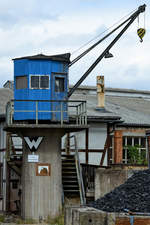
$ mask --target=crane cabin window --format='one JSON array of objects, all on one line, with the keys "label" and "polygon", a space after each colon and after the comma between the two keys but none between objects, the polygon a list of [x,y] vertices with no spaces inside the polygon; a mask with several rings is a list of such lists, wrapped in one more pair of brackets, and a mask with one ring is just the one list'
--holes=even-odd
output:
[{"label": "crane cabin window", "polygon": [[35,89],[39,89],[39,76],[31,76],[31,88]]},{"label": "crane cabin window", "polygon": [[47,75],[31,75],[30,78],[30,88],[33,89],[49,89],[49,76]]},{"label": "crane cabin window", "polygon": [[27,89],[28,85],[27,78],[27,76],[17,76],[16,79],[16,89]]},{"label": "crane cabin window", "polygon": [[65,88],[65,83],[64,85],[65,79],[62,77],[55,77],[55,92],[64,92]]},{"label": "crane cabin window", "polygon": [[49,76],[41,76],[40,79],[40,88],[49,88]]}]

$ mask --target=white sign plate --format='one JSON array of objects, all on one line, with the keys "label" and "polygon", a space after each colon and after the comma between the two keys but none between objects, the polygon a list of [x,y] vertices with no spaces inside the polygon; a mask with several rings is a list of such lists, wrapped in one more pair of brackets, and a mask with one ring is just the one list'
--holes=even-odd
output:
[{"label": "white sign plate", "polygon": [[35,155],[31,154],[33,155],[28,155],[28,162],[39,162],[39,155]]}]

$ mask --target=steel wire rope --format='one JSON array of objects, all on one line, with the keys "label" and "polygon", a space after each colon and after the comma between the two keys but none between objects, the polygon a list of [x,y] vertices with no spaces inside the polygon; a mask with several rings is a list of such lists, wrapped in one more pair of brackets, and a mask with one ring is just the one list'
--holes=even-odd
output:
[{"label": "steel wire rope", "polygon": [[[132,14],[136,11],[136,9],[132,11],[125,16],[121,18],[118,22],[114,23],[114,24],[104,31],[100,33],[100,34],[93,38],[89,41],[87,42],[83,45],[71,53],[72,56],[74,54],[89,44],[93,41],[95,40],[103,34],[110,30],[111,29],[118,24],[124,19]],[[91,49],[95,47],[90,46],[90,47],[74,59],[73,58],[72,62],[76,61],[75,62],[77,61],[91,50],[93,50]],[[94,45],[96,45],[95,43]]]}]

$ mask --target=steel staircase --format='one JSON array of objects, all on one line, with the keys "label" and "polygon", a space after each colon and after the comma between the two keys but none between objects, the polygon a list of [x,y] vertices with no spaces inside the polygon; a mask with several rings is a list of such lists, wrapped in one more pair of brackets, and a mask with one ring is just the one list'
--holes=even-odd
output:
[{"label": "steel staircase", "polygon": [[73,146],[74,148],[74,154],[67,154],[62,156],[62,182],[63,186],[64,196],[69,197],[80,197],[80,202],[83,206],[86,203],[84,187],[83,182],[82,174],[79,157],[79,153],[78,152],[76,138],[74,134],[73,136],[69,137],[73,139],[73,143],[74,143],[71,147]]},{"label": "steel staircase", "polygon": [[76,166],[75,161],[75,156],[73,155],[64,155],[62,161],[62,180],[64,192],[64,195],[67,197],[78,197],[80,195],[79,190],[79,186],[77,176]]}]

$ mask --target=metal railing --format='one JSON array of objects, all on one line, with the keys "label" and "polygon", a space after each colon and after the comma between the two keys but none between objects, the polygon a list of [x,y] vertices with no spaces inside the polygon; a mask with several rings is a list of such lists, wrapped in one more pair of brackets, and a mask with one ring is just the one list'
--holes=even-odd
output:
[{"label": "metal railing", "polygon": [[75,153],[75,159],[76,165],[77,177],[79,186],[80,198],[81,205],[85,205],[86,203],[85,190],[83,181],[82,172],[82,167],[81,169],[79,154],[77,146],[76,136],[74,135],[73,135],[69,137],[74,139]]},{"label": "metal railing", "polygon": [[96,168],[99,166],[94,165],[82,164],[82,171],[83,181],[85,189],[86,195],[89,193],[93,193],[94,195],[95,187],[95,176]]},{"label": "metal railing", "polygon": [[[86,125],[87,123],[87,118],[86,101],[64,100],[12,100],[6,104],[6,121],[8,125],[12,125],[13,123],[17,123],[17,119],[15,122],[14,118],[14,114],[16,113],[23,114],[33,113],[34,115],[34,119],[36,124],[39,124],[40,119],[39,117],[39,113],[41,114],[47,113],[53,117],[54,115],[54,118],[49,119],[53,122],[57,121],[58,122],[62,125],[66,122],[72,123],[78,125]],[[41,109],[39,106],[40,103],[45,103],[49,108],[45,110]],[[22,109],[15,109],[15,103],[20,104],[21,108]],[[31,109],[27,109],[26,104],[29,103],[33,103],[33,105],[29,107]],[[29,119],[25,118],[24,121]],[[56,117],[58,118],[56,120],[55,117]]]}]

